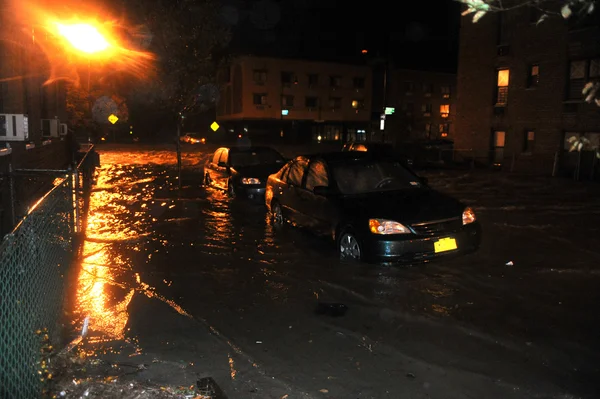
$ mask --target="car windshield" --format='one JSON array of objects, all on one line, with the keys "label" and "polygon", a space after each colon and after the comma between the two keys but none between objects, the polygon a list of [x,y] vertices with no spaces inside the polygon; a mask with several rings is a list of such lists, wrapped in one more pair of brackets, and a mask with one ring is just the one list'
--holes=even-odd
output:
[{"label": "car windshield", "polygon": [[283,157],[277,151],[266,148],[259,149],[253,149],[246,151],[230,151],[230,161],[231,165],[240,167],[264,164],[283,163],[284,161]]},{"label": "car windshield", "polygon": [[342,194],[359,194],[371,192],[394,190],[421,187],[422,185],[418,177],[405,168],[400,162],[386,161],[360,161],[356,162],[335,165],[331,168],[339,189]]}]

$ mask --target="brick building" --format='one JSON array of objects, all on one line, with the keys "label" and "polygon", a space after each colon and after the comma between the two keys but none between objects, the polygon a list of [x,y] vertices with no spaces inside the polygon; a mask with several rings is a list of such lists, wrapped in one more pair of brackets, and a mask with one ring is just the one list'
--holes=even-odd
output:
[{"label": "brick building", "polygon": [[243,56],[234,60],[229,68],[219,71],[218,77],[221,88],[221,96],[217,111],[217,120],[227,134],[247,134],[252,138],[262,137],[268,140],[281,137],[295,142],[365,140],[370,123],[372,95],[372,78],[371,69],[367,66],[263,57]]},{"label": "brick building", "polygon": [[66,123],[66,94],[65,83],[60,81],[49,84],[44,84],[50,75],[50,67],[47,56],[38,42],[46,39],[45,35],[16,25],[6,17],[14,14],[5,3],[2,8],[2,15],[0,19],[3,29],[3,35],[11,40],[0,40],[0,115],[6,114],[27,115],[28,139],[24,141],[14,141],[9,138],[3,139],[2,135],[9,136],[14,132],[6,130],[12,130],[14,124],[4,121],[5,117],[0,117],[3,122],[4,129],[0,128],[0,142],[7,141],[14,150],[25,149],[25,144],[29,143],[29,148],[40,146],[50,133],[47,122],[42,124],[42,120],[57,119],[62,123]]},{"label": "brick building", "polygon": [[453,122],[455,111],[456,87],[456,74],[400,69],[395,69],[389,75],[388,82],[386,106],[395,108],[394,114],[386,116],[385,136],[384,140],[396,143],[408,141],[438,139],[442,138],[449,139],[453,138]]},{"label": "brick building", "polygon": [[[564,21],[560,18],[550,18],[536,25],[540,15],[536,9],[520,8],[504,13],[487,15],[477,23],[472,23],[471,16],[462,17],[457,85],[457,96],[455,131],[455,148],[467,156],[472,156],[486,163],[502,164],[518,171],[549,174],[553,169],[555,157],[564,168],[572,168],[577,154],[569,153],[566,140],[573,135],[584,135],[597,145],[600,137],[600,108],[584,102],[581,91],[586,81],[600,77],[600,25],[597,14],[583,19],[574,16],[572,21]],[[583,162],[592,162],[591,153],[583,153]]]}]

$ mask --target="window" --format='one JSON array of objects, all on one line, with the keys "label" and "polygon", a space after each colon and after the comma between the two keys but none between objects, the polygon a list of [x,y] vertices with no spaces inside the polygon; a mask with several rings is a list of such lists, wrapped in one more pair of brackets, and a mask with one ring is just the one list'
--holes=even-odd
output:
[{"label": "window", "polygon": [[540,19],[544,14],[544,13],[541,9],[534,7],[529,7],[529,19],[530,23],[535,24],[537,24],[540,20]]},{"label": "window", "polygon": [[406,102],[408,103],[404,103],[402,107],[406,114],[407,115],[412,115],[414,111],[414,103],[410,102]]},{"label": "window", "polygon": [[330,87],[335,88],[339,88],[341,85],[341,77],[339,76],[330,76]]},{"label": "window", "polygon": [[311,163],[307,175],[306,184],[305,188],[310,191],[314,190],[315,187],[320,186],[329,186],[328,179],[327,170],[325,164],[321,161],[315,161]]},{"label": "window", "polygon": [[440,137],[444,138],[449,136],[448,135],[450,130],[450,124],[448,123],[441,123],[443,124],[439,124],[439,129]]},{"label": "window", "polygon": [[363,77],[355,77],[353,80],[353,85],[354,89],[363,89],[365,86],[365,78]]},{"label": "window", "polygon": [[527,85],[528,88],[534,88],[538,86],[539,84],[539,66],[538,64],[534,64],[529,66]]},{"label": "window", "polygon": [[253,73],[253,79],[256,84],[260,85],[264,85],[267,79],[267,72],[264,70],[254,70]]},{"label": "window", "polygon": [[289,107],[293,107],[294,105],[294,96],[290,95],[283,95],[281,98],[281,105],[284,106]]},{"label": "window", "polygon": [[332,109],[340,109],[341,107],[341,98],[337,97],[330,97],[329,100],[329,107]]},{"label": "window", "polygon": [[497,89],[496,102],[496,106],[506,106],[508,98],[509,74],[509,69],[501,69],[497,71]]},{"label": "window", "polygon": [[306,97],[305,100],[305,106],[308,108],[317,108],[318,106],[318,101],[317,97]]},{"label": "window", "polygon": [[295,76],[292,72],[282,72],[281,75],[281,82],[284,87],[290,87],[292,83],[297,84],[298,82]]},{"label": "window", "polygon": [[431,103],[427,103],[422,105],[422,111],[424,116],[430,116],[432,111],[432,105]]},{"label": "window", "polygon": [[450,105],[448,104],[443,104],[441,105],[440,106],[440,114],[442,118],[446,118],[449,116],[450,110]]},{"label": "window", "polygon": [[433,89],[433,84],[429,83],[424,83],[423,86],[423,92],[425,97],[429,97],[432,95],[434,88]]},{"label": "window", "polygon": [[441,86],[440,90],[442,95],[442,98],[446,99],[450,98],[451,90],[450,91],[450,86],[446,85],[442,86]]},{"label": "window", "polygon": [[267,103],[267,94],[265,93],[254,93],[253,96],[253,104],[256,105],[266,105]]},{"label": "window", "polygon": [[405,81],[407,82],[404,82],[404,90],[406,93],[407,94],[412,94],[414,90],[414,83],[409,81]]},{"label": "window", "polygon": [[600,58],[594,58],[596,59],[584,60],[575,60],[570,62],[569,81],[569,85],[567,93],[567,100],[582,100],[582,90],[588,80],[600,78]]},{"label": "window", "polygon": [[316,74],[308,74],[308,83],[309,87],[313,87],[318,85],[318,75]]},{"label": "window", "polygon": [[364,102],[364,100],[360,99],[356,100],[353,100],[351,103],[353,109],[363,109],[365,105]]},{"label": "window", "polygon": [[575,132],[566,132],[564,138],[564,142],[563,149],[569,151],[573,145],[573,143],[569,140],[574,137],[575,139],[579,139],[581,135],[582,134]]},{"label": "window", "polygon": [[535,131],[531,130],[526,130],[524,135],[524,139],[523,152],[526,153],[532,153],[534,148],[535,138]]},{"label": "window", "polygon": [[303,157],[298,157],[294,162],[290,168],[289,172],[286,179],[288,184],[293,186],[300,187],[302,183],[304,172],[309,162]]},{"label": "window", "polygon": [[429,139],[431,132],[431,123],[426,123],[424,129],[424,133],[426,138],[427,136]]},{"label": "window", "polygon": [[6,116],[4,115],[0,115],[0,136],[6,136],[7,134],[7,127]]}]

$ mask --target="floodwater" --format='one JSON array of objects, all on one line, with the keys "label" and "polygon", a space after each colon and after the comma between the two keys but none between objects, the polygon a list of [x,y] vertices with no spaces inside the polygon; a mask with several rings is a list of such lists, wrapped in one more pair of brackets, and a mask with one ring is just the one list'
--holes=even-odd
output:
[{"label": "floodwater", "polygon": [[[102,164],[91,197],[81,269],[78,277],[73,326],[78,332],[87,319],[89,355],[109,361],[146,365],[132,377],[161,384],[190,385],[200,376],[213,376],[230,398],[499,398],[516,397],[557,398],[598,396],[599,311],[600,250],[595,244],[599,232],[600,206],[596,200],[599,189],[576,183],[539,178],[513,178],[491,173],[426,172],[432,185],[474,206],[484,227],[484,243],[478,254],[413,266],[349,265],[338,261],[332,244],[292,227],[274,229],[262,205],[228,198],[223,192],[202,186],[201,169],[209,150],[185,148],[182,190],[178,190],[175,152],[162,148],[125,147],[100,149]],[[332,317],[314,312],[318,303],[343,303],[349,310],[341,317]]]}]

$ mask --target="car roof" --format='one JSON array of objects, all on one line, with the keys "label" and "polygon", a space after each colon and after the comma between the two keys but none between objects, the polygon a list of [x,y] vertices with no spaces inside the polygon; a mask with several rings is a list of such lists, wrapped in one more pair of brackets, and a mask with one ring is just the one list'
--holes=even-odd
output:
[{"label": "car roof", "polygon": [[268,150],[271,151],[276,151],[274,148],[266,146],[232,146],[230,147],[223,147],[221,148],[226,148],[234,152],[251,152]]},{"label": "car roof", "polygon": [[358,151],[338,151],[334,152],[327,152],[308,155],[305,155],[305,157],[311,159],[316,159],[318,158],[323,159],[327,163],[341,163],[358,160],[372,160],[376,159],[371,153]]}]

